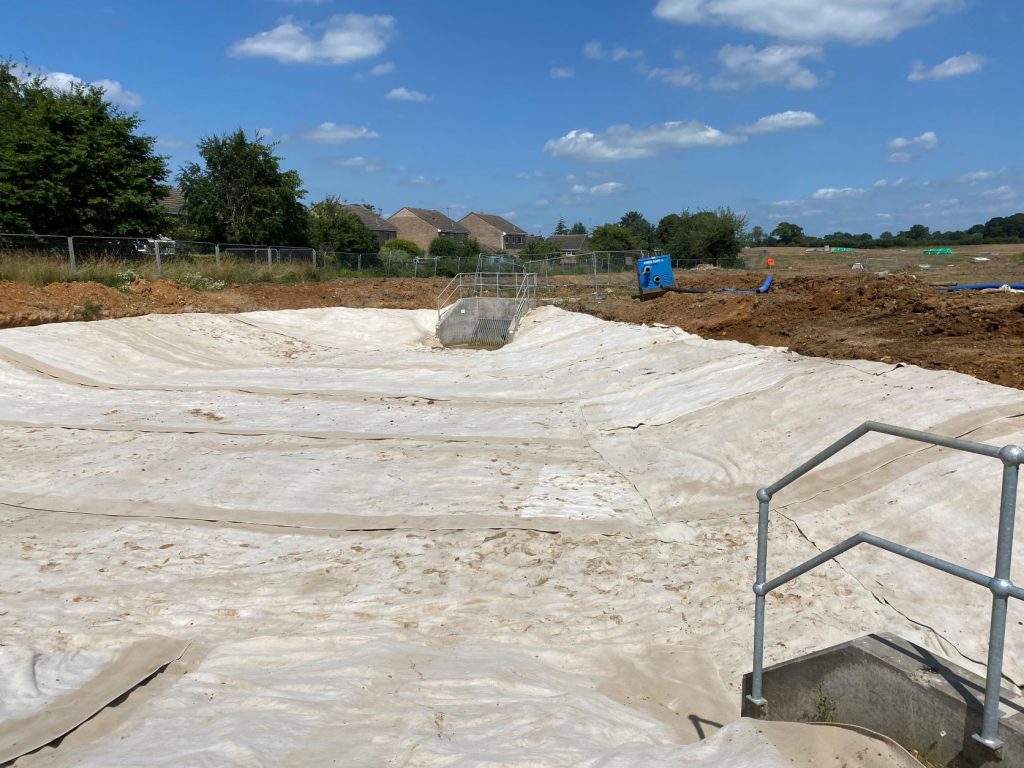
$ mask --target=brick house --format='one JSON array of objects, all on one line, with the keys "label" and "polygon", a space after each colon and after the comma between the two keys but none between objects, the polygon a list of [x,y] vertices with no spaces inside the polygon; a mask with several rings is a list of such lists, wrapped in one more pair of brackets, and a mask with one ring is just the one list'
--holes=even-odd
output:
[{"label": "brick house", "polygon": [[570,234],[568,235],[552,235],[547,238],[548,242],[554,243],[559,249],[562,254],[568,256],[574,256],[579,253],[586,252],[589,248],[589,240],[587,235],[583,234]]},{"label": "brick house", "polygon": [[397,227],[381,217],[374,211],[362,205],[350,204],[343,206],[346,211],[355,215],[367,228],[370,232],[376,236],[380,245],[397,238]]},{"label": "brick house", "polygon": [[526,246],[527,232],[498,215],[475,212],[471,212],[459,221],[481,245],[485,250],[498,251],[520,250]]},{"label": "brick house", "polygon": [[430,242],[439,236],[459,242],[464,242],[470,233],[467,229],[436,210],[405,207],[388,217],[388,221],[397,228],[397,238],[414,242],[425,251],[429,248]]}]

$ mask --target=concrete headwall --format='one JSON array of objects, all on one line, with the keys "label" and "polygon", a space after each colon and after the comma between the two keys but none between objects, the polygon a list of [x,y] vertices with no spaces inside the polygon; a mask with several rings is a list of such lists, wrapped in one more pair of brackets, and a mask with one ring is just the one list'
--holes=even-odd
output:
[{"label": "concrete headwall", "polygon": [[444,314],[437,330],[438,339],[443,346],[474,345],[493,347],[501,346],[511,340],[515,330],[513,325],[518,302],[514,299],[486,298],[468,298],[460,300]]}]

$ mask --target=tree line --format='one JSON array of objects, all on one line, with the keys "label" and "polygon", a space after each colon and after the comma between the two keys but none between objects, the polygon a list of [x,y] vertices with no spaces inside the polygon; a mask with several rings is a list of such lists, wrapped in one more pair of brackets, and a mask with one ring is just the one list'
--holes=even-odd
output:
[{"label": "tree line", "polygon": [[[376,252],[379,240],[336,195],[308,205],[299,173],[282,168],[275,144],[258,132],[250,136],[241,129],[200,139],[197,147],[201,162],[185,163],[174,179],[184,198],[179,216],[171,216],[161,204],[171,190],[167,159],[156,152],[156,139],[139,133],[142,119],[111,104],[98,87],[79,82],[59,91],[10,61],[0,61],[0,231],[17,233],[106,235],[136,237],[170,236],[181,240],[310,246],[322,251]],[[1024,213],[994,218],[963,231],[933,232],[919,223],[900,233],[883,232],[880,236],[836,232],[821,238],[806,235],[800,226],[783,220],[768,234],[759,225],[747,232],[747,218],[727,208],[671,213],[653,224],[637,211],[629,211],[616,222],[602,224],[590,231],[579,221],[570,227],[560,218],[554,234],[587,234],[592,251],[659,250],[683,260],[715,259],[721,265],[736,264],[742,247],[779,245],[813,247],[827,245],[859,248],[941,244],[945,245],[1024,241]],[[480,246],[471,239],[461,244],[439,238],[429,246],[431,256],[474,256]],[[531,237],[523,255],[545,255],[559,252],[557,244]],[[410,242],[390,241],[388,248],[419,254],[419,248]]]},{"label": "tree line", "polygon": [[836,232],[820,237],[806,235],[800,226],[790,222],[782,221],[769,234],[757,225],[749,232],[748,243],[752,247],[783,246],[820,247],[885,248],[927,245],[972,245],[992,243],[1014,243],[1024,241],[1024,212],[1005,217],[993,217],[983,224],[977,224],[965,230],[933,231],[923,224],[914,224],[906,230],[895,233],[884,231],[877,238],[868,233],[855,234],[846,232]]}]

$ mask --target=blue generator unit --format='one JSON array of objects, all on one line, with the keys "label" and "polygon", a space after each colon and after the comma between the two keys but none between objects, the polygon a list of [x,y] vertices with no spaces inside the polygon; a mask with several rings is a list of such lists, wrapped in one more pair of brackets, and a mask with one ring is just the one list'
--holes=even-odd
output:
[{"label": "blue generator unit", "polygon": [[671,258],[667,256],[656,256],[637,259],[637,275],[639,295],[641,299],[660,296],[666,289],[674,287],[675,283],[671,263]]}]

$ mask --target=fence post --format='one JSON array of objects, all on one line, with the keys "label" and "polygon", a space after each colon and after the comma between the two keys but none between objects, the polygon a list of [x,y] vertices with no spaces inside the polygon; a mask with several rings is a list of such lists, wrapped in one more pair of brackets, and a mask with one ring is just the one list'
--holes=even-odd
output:
[{"label": "fence post", "polygon": [[756,493],[759,503],[756,577],[753,589],[755,593],[755,608],[754,637],[751,682],[751,692],[747,698],[754,705],[760,709],[763,717],[767,703],[764,698],[762,689],[765,616],[765,598],[764,587],[766,580],[767,542],[771,494],[763,488]]},{"label": "fence post", "polygon": [[361,271],[362,254],[360,253],[361,254],[357,254],[357,271]]},{"label": "fence post", "polygon": [[156,274],[159,276],[161,272],[161,255],[160,244],[159,240],[154,241],[154,246],[156,266]]},{"label": "fence post", "polygon": [[70,267],[70,272],[75,273],[77,268],[76,260],[76,256],[74,248],[73,237],[69,236],[67,239]]},{"label": "fence post", "polygon": [[998,752],[1004,743],[997,736],[1000,714],[999,707],[1007,610],[1011,573],[1013,539],[1019,467],[1018,463],[1022,450],[1015,446],[1006,446],[999,452],[1003,465],[995,572],[990,587],[993,596],[987,662],[985,695],[982,726],[980,734],[974,734],[973,738],[990,749]]},{"label": "fence post", "polygon": [[215,266],[219,269],[221,265],[220,250],[220,244],[215,244]]},{"label": "fence post", "polygon": [[[314,247],[312,250],[313,260],[313,265],[315,271],[317,268],[317,253]],[[323,265],[326,269],[326,258]]]},{"label": "fence post", "polygon": [[267,263],[268,267],[272,267],[272,251],[270,246],[268,246],[266,250],[267,250]]}]

